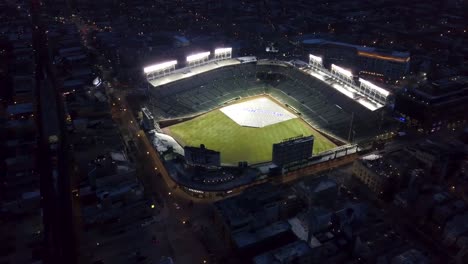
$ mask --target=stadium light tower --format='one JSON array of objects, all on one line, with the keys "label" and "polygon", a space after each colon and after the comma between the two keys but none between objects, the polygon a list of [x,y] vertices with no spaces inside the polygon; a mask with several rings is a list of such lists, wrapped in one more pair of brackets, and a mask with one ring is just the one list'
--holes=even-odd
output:
[{"label": "stadium light tower", "polygon": [[353,76],[351,72],[351,71],[344,69],[334,64],[332,64],[331,67],[331,71],[333,76],[338,79],[344,82],[349,85],[354,86]]},{"label": "stadium light tower", "polygon": [[230,47],[226,48],[221,48],[215,49],[214,54],[214,59],[217,60],[229,59],[232,58],[232,48]]},{"label": "stadium light tower", "polygon": [[309,55],[309,65],[316,68],[323,68],[323,61],[321,57],[310,54]]},{"label": "stadium light tower", "polygon": [[365,96],[367,98],[382,105],[386,105],[387,99],[390,93],[386,90],[368,81],[361,78],[359,78],[360,85],[359,88],[358,92]]},{"label": "stadium light tower", "polygon": [[172,60],[174,61],[169,61],[162,63],[148,66],[143,69],[143,70],[146,75],[148,80],[150,81],[165,75],[169,74],[175,70],[175,65],[177,65],[177,60]]},{"label": "stadium light tower", "polygon": [[203,53],[199,53],[188,56],[186,58],[187,63],[189,67],[196,66],[206,63],[209,60],[210,52],[201,52]]}]

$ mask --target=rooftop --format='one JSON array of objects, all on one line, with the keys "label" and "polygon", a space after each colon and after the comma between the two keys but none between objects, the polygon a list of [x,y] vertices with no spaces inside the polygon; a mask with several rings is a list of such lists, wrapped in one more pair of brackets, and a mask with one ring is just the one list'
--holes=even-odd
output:
[{"label": "rooftop", "polygon": [[400,174],[399,168],[388,159],[384,159],[382,156],[374,155],[376,154],[372,154],[365,156],[360,159],[363,165],[374,172],[376,174],[381,177],[384,177],[389,178],[395,176],[399,176]]},{"label": "rooftop", "polygon": [[286,245],[282,247],[265,253],[255,257],[253,261],[256,264],[265,264],[286,263],[293,263],[294,260],[303,256],[309,255],[313,250],[308,246],[306,242],[302,241],[297,241]]},{"label": "rooftop", "polygon": [[429,263],[429,261],[428,257],[423,254],[419,251],[415,249],[410,249],[398,255],[393,258],[391,263],[394,264],[424,264]]},{"label": "rooftop", "polygon": [[[263,209],[266,205],[281,201],[287,196],[282,190],[275,186],[270,184],[262,184],[246,190],[240,195],[232,197],[216,202],[215,206],[219,211],[225,220],[225,221],[233,230],[243,225],[252,221],[260,221],[262,216]],[[254,216],[256,215],[260,216],[257,218]]]},{"label": "rooftop", "polygon": [[365,57],[365,53],[373,53],[400,58],[405,59],[409,58],[410,54],[409,52],[403,52],[386,50],[380,49],[373,47],[369,47],[351,44],[342,42],[331,41],[324,39],[318,38],[315,38],[311,39],[306,39],[302,41],[302,43],[307,44],[332,44],[347,47],[354,48],[358,50],[359,52],[363,52],[363,53]]},{"label": "rooftop", "polygon": [[309,179],[307,178],[297,184],[297,186],[301,188],[306,189],[310,192],[320,192],[331,188],[335,188],[337,187],[337,183],[333,180],[322,176],[323,177],[315,178],[311,178]]},{"label": "rooftop", "polygon": [[16,104],[10,105],[7,107],[7,113],[10,115],[27,114],[33,112],[33,104],[31,103],[24,103],[20,104]]},{"label": "rooftop", "polygon": [[257,230],[253,232],[247,231],[242,231],[232,234],[234,242],[238,248],[244,248],[256,243],[263,241],[267,239],[271,239],[280,234],[291,230],[291,225],[287,222],[283,221],[279,221],[267,226]]}]

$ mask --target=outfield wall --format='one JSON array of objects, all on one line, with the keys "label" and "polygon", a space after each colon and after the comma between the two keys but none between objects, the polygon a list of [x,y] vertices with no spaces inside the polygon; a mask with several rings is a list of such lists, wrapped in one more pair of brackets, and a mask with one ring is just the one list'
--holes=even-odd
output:
[{"label": "outfield wall", "polygon": [[356,145],[347,145],[328,151],[321,156],[320,159],[313,161],[305,161],[294,165],[290,168],[285,170],[281,175],[276,176],[260,175],[256,179],[249,182],[243,182],[242,184],[238,184],[234,181],[230,184],[231,188],[225,188],[228,186],[225,185],[216,190],[216,186],[205,186],[210,188],[208,189],[202,187],[204,186],[195,186],[189,182],[183,181],[179,178],[171,178],[183,190],[187,193],[198,198],[218,199],[238,194],[250,187],[267,182],[271,182],[275,184],[283,184],[299,180],[304,177],[307,177],[318,174],[325,171],[352,163],[359,157],[358,150]]}]

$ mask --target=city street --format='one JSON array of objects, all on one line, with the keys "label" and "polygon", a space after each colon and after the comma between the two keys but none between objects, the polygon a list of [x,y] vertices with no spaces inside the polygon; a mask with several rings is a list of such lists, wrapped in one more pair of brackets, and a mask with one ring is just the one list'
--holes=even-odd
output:
[{"label": "city street", "polygon": [[[132,153],[137,166],[139,180],[144,186],[146,194],[155,201],[155,206],[159,207],[160,213],[157,217],[158,220],[145,227],[146,232],[155,233],[158,241],[157,249],[150,252],[141,251],[141,256],[148,256],[148,264],[155,260],[159,260],[161,256],[171,256],[175,263],[212,263],[208,256],[216,250],[218,256],[224,254],[223,244],[219,243],[215,230],[205,228],[212,225],[212,215],[210,202],[190,196],[178,188],[173,188],[176,186],[167,173],[160,159],[159,154],[155,151],[144,132],[139,126],[135,118],[136,114],[132,112],[127,102],[127,90],[118,83],[112,83],[110,77],[107,81],[114,87],[112,96],[108,96],[111,104],[111,112],[114,120],[119,126],[122,136],[133,141],[136,147],[136,153]],[[78,28],[85,28],[85,23],[77,16],[73,19]],[[99,66],[103,73],[103,77],[110,76],[110,72],[104,64]],[[94,51],[88,44],[84,41],[85,46]],[[205,233],[200,237],[200,230]],[[207,246],[211,249],[209,254]],[[103,62],[103,58],[97,60]],[[100,54],[95,54],[101,58]]]},{"label": "city street", "polygon": [[[113,117],[119,125],[124,136],[134,140],[136,147],[135,159],[137,164],[139,180],[144,184],[146,192],[152,196],[157,204],[161,209],[161,213],[157,216],[158,221],[150,226],[156,230],[163,230],[167,238],[167,242],[174,253],[173,258],[176,263],[209,263],[209,256],[214,251],[224,251],[222,244],[216,241],[217,237],[214,229],[208,229],[212,224],[211,202],[192,197],[187,194],[178,188],[175,188],[176,184],[171,180],[160,159],[159,155],[154,149],[145,134],[139,127],[138,123],[127,104],[125,95],[116,90],[115,95],[117,101],[113,105]],[[203,230],[203,236],[200,236],[200,230]],[[206,249],[209,243],[210,252]]]}]

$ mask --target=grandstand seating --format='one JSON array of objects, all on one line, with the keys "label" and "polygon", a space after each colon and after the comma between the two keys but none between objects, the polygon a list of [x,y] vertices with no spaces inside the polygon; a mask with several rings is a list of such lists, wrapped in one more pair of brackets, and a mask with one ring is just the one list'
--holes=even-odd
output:
[{"label": "grandstand seating", "polygon": [[[342,139],[347,140],[352,120],[355,140],[367,138],[375,134],[378,126],[375,125],[379,118],[379,111],[372,112],[361,105],[343,95],[320,80],[290,65],[278,62],[264,63],[249,63],[223,67],[158,87],[151,89],[153,115],[158,120],[179,118],[203,113],[221,106],[227,101],[237,97],[242,98],[264,94],[268,94],[280,102],[288,105],[300,112],[303,119],[317,129]],[[266,76],[280,76],[276,79],[261,79]]]}]

